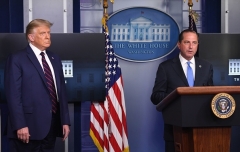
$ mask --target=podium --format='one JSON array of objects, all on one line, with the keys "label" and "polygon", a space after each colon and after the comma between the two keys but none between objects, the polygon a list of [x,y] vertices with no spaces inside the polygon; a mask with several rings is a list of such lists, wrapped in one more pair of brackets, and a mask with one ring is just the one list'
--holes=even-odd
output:
[{"label": "podium", "polygon": [[[159,103],[156,107],[158,111],[162,112],[164,123],[173,125],[175,149],[176,152],[230,152],[231,126],[240,126],[240,108],[237,102],[240,100],[240,86],[204,86],[202,87],[180,87],[176,89],[172,92]],[[212,100],[217,93],[227,93],[231,95],[234,99],[236,103],[236,108],[234,113],[230,117],[223,119],[219,118],[212,112],[211,105]]]}]

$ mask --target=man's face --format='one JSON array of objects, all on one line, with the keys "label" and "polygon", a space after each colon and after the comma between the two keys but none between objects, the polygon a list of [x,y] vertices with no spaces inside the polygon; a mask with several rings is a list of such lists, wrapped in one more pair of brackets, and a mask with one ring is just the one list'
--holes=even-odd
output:
[{"label": "man's face", "polygon": [[28,35],[28,37],[32,44],[36,47],[42,51],[49,47],[51,45],[50,32],[50,28],[46,26],[42,25],[44,26],[41,26],[34,28],[33,33]]},{"label": "man's face", "polygon": [[194,56],[197,51],[198,45],[198,38],[196,33],[188,32],[184,33],[183,34],[183,40],[177,44],[181,54],[186,60],[191,60],[193,56]]}]

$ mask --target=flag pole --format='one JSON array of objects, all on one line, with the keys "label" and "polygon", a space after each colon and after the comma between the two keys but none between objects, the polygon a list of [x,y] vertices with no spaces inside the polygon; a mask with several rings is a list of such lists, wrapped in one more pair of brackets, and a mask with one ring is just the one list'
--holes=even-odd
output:
[{"label": "flag pole", "polygon": [[[105,84],[106,94],[104,102],[95,102],[97,103],[91,102],[91,110],[90,121],[91,119],[90,128],[90,135],[94,143],[97,147],[100,152],[106,152],[104,151],[113,152],[129,152],[128,136],[127,129],[126,110],[122,78],[121,69],[118,63],[117,57],[115,56],[114,49],[111,44],[110,37],[107,31],[107,22],[109,18],[107,11],[108,5],[108,0],[99,0],[103,2],[103,11],[102,24],[103,28],[102,29],[105,36],[105,53],[106,57],[105,64]],[[110,0],[110,2],[114,3],[114,0]]]},{"label": "flag pole", "polygon": [[193,3],[192,0],[188,0],[189,12],[189,14],[192,10]]},{"label": "flag pole", "polygon": [[[106,31],[107,32],[108,32],[107,21],[109,18],[107,11],[108,7],[108,0],[103,0],[103,11],[104,9],[103,13],[102,24]],[[111,3],[114,3],[114,0],[110,0]]]},{"label": "flag pole", "polygon": [[[193,3],[192,0],[188,0],[189,12],[192,12]],[[185,0],[184,0],[184,4],[185,2]],[[198,0],[195,1],[198,2]]]},{"label": "flag pole", "polygon": [[[192,10],[193,5],[193,1],[192,0],[188,0],[189,11],[189,15],[192,16],[192,17],[196,24],[197,21],[198,23],[199,15],[199,14]],[[198,0],[195,1],[198,2]],[[184,1],[185,3],[185,0]]]},{"label": "flag pole", "polygon": [[108,5],[108,1],[107,0],[103,0],[103,6],[104,12],[103,13],[102,24],[104,28],[106,31],[107,33],[108,31],[107,25],[108,15],[107,11]]},{"label": "flag pole", "polygon": [[192,12],[193,3],[192,0],[188,0],[189,11],[189,15],[191,15],[195,21],[193,14],[193,10]]},{"label": "flag pole", "polygon": [[[196,23],[198,22],[199,14],[195,13],[197,12],[192,10],[193,4],[192,0],[188,0],[189,12],[189,16],[188,14],[189,18],[189,26],[188,28],[196,32],[197,33],[198,33],[197,30]],[[198,50],[200,49],[197,49],[197,51],[195,55],[196,56],[198,57],[199,56],[199,52]],[[185,0],[184,1],[185,3]],[[198,0],[197,1],[198,3]]]}]

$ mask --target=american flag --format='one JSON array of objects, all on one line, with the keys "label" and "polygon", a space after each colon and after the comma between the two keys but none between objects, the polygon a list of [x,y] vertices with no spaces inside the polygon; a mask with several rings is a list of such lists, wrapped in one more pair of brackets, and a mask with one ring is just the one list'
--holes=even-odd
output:
[{"label": "american flag", "polygon": [[[197,30],[196,24],[194,19],[193,16],[192,12],[190,12],[189,17],[189,27],[188,28],[196,32],[197,33],[198,33]],[[199,48],[198,48],[196,53],[195,56],[198,57],[199,57]]]},{"label": "american flag", "polygon": [[194,14],[189,14],[189,29],[190,29],[196,32],[197,34],[197,31],[196,24],[192,15]]},{"label": "american flag", "polygon": [[110,41],[109,35],[103,27],[103,31],[105,34],[105,50],[106,58],[105,75],[106,97],[104,102],[91,102],[90,131],[90,136],[100,152],[129,152],[127,129],[126,112],[123,85],[121,70],[114,52],[112,45]]}]

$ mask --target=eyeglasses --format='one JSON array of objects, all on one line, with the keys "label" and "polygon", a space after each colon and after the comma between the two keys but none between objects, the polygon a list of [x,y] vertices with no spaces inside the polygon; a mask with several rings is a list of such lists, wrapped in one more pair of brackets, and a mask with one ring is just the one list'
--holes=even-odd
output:
[{"label": "eyeglasses", "polygon": [[194,46],[198,45],[198,42],[197,41],[193,41],[192,43],[189,41],[183,41],[184,45],[190,45],[190,44]]}]

